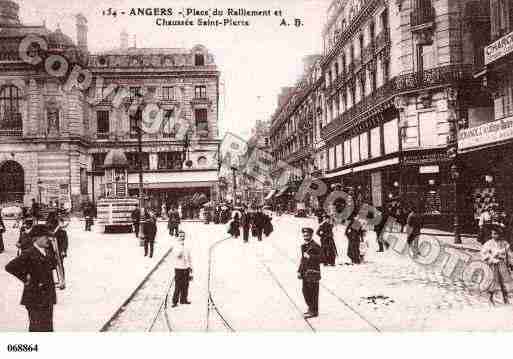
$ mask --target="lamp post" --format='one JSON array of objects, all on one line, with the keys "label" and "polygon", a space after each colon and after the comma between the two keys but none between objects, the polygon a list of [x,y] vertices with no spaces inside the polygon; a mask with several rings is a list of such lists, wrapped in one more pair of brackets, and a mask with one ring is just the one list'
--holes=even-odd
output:
[{"label": "lamp post", "polygon": [[458,195],[458,183],[460,175],[459,169],[455,161],[450,169],[451,177],[453,179],[454,187],[454,230],[455,244],[460,244],[462,243],[461,239],[459,221]]},{"label": "lamp post", "polygon": [[237,167],[233,166],[231,166],[232,173],[233,177],[233,207],[235,207],[236,203],[236,194],[237,186],[236,175]]}]

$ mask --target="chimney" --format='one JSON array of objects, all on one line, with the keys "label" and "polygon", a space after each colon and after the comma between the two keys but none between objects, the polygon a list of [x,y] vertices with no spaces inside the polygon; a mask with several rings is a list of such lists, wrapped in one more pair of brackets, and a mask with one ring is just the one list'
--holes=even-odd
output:
[{"label": "chimney", "polygon": [[13,1],[7,0],[0,0],[0,27],[3,25],[20,25],[19,14],[19,5]]},{"label": "chimney", "polygon": [[87,21],[86,17],[82,14],[77,14],[76,18],[77,44],[78,46],[82,52],[87,53],[88,51],[88,28]]},{"label": "chimney", "polygon": [[123,50],[127,50],[128,48],[129,36],[125,29],[123,30],[120,35],[120,48]]}]

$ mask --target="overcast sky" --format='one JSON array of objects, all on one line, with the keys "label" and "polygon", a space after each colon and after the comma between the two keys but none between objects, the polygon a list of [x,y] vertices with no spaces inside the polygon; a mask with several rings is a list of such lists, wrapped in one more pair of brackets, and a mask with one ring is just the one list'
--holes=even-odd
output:
[{"label": "overcast sky", "polygon": [[[100,1],[86,0],[14,0],[19,3],[21,20],[27,24],[40,24],[45,20],[48,28],[55,29],[58,23],[64,32],[76,40],[75,20],[73,15],[81,11],[87,18],[89,23],[89,49],[93,52],[119,47],[119,35],[124,28],[130,35],[130,44],[133,44],[132,35],[137,35],[137,47],[191,47],[197,44],[203,44],[214,54],[224,85],[224,94],[221,105],[220,120],[221,131],[230,130],[246,138],[256,120],[269,118],[276,108],[276,99],[281,87],[293,85],[302,72],[302,56],[322,52],[321,30],[326,18],[326,10],[330,0],[184,0],[178,1],[146,0],[142,1],[122,0],[104,0]],[[304,20],[304,27],[280,27],[281,17],[260,18],[249,18],[251,27],[162,27],[155,25],[155,17],[103,16],[102,11],[111,8],[128,11],[132,7],[201,8],[237,8],[282,10],[284,19],[292,21],[296,17]]]}]

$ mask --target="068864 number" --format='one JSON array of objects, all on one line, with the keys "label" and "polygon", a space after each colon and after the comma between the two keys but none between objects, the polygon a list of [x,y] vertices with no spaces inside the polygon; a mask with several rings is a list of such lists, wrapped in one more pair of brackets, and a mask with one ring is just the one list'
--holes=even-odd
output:
[{"label": "068864 number", "polygon": [[7,351],[10,352],[37,352],[38,350],[38,345],[36,344],[8,344],[7,347]]}]

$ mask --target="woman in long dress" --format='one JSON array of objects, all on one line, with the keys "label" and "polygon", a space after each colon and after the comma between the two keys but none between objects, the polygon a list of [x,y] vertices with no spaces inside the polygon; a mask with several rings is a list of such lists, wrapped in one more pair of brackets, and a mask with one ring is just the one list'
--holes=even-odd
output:
[{"label": "woman in long dress", "polygon": [[323,220],[320,225],[316,233],[320,237],[321,247],[321,254],[322,252],[321,262],[327,265],[334,266],[337,255],[337,251],[334,240],[333,230],[333,226],[330,222],[330,215],[324,215]]},{"label": "woman in long dress", "polygon": [[482,246],[481,253],[482,260],[489,265],[492,270],[494,277],[494,281],[488,290],[490,295],[490,302],[494,305],[494,295],[499,291],[502,293],[505,304],[509,304],[508,293],[506,286],[506,281],[510,281],[511,275],[509,267],[511,263],[511,257],[512,255],[509,243],[503,239],[503,230],[501,226],[497,224],[491,224],[489,227],[489,240]]},{"label": "woman in long dress", "polygon": [[235,214],[232,221],[230,222],[228,232],[232,237],[237,238],[240,236],[240,221],[238,213],[235,213]]},{"label": "woman in long dress", "polygon": [[361,262],[360,247],[360,243],[363,237],[363,231],[361,227],[362,226],[354,225],[356,220],[358,220],[356,216],[357,211],[349,218],[348,223],[346,230],[346,235],[348,239],[348,246],[347,255],[351,260],[352,264],[360,264]]}]

